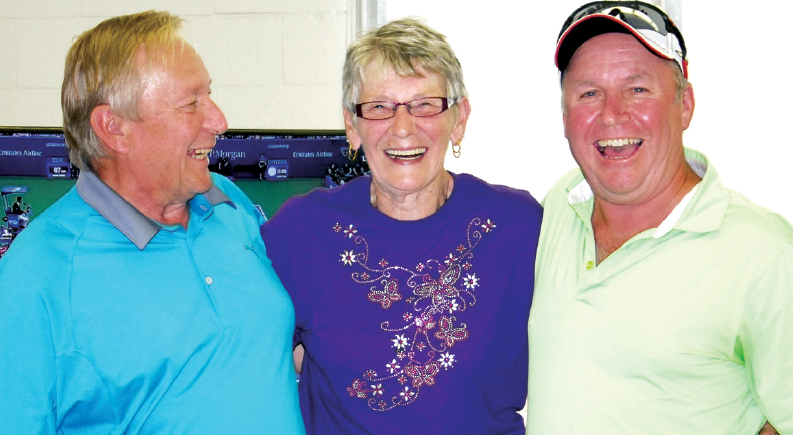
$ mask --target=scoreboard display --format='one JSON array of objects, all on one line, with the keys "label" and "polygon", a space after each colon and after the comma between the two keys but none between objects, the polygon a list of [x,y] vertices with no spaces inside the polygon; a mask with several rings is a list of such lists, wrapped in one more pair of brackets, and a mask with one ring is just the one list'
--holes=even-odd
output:
[{"label": "scoreboard display", "polygon": [[280,180],[287,179],[289,174],[289,165],[288,160],[282,159],[277,159],[273,160],[267,160],[266,179],[269,180]]},{"label": "scoreboard display", "polygon": [[64,136],[60,129],[22,129],[0,128],[0,176],[22,176],[56,178],[70,178],[70,165]]},{"label": "scoreboard display", "polygon": [[46,165],[47,167],[47,178],[52,179],[67,179],[71,178],[71,166],[68,157],[47,157]]}]

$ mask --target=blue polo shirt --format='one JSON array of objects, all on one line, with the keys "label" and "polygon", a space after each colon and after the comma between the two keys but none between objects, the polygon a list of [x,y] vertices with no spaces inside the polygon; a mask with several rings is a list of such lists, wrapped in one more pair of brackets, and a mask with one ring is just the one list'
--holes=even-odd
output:
[{"label": "blue polo shirt", "polygon": [[1,434],[95,434],[122,433],[149,434],[303,434],[291,357],[294,308],[268,261],[259,231],[262,219],[245,195],[227,179],[214,175],[212,189],[191,199],[189,227],[165,228],[145,217],[93,174],[82,171],[77,186],[30,224],[0,261],[0,429]]}]

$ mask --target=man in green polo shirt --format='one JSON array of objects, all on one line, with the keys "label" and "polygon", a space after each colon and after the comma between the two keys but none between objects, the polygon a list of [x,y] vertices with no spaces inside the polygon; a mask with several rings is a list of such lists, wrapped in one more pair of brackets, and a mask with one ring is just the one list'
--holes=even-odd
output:
[{"label": "man in green polo shirt", "polygon": [[686,50],[681,33],[659,8],[639,2],[594,2],[579,8],[565,23],[557,45],[556,61],[562,76],[564,130],[579,168],[562,178],[547,194],[537,262],[535,292],[529,324],[530,352],[528,434],[756,434],[767,421],[782,434],[793,434],[793,229],[785,220],[722,186],[714,168],[702,154],[683,146],[682,135],[692,119],[695,103],[693,89],[687,82]]}]

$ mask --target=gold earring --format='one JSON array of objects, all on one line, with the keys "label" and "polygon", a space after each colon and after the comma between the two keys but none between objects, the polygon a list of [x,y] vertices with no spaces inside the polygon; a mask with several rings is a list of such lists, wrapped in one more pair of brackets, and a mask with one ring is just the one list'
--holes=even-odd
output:
[{"label": "gold earring", "polygon": [[357,155],[358,149],[353,150],[353,144],[348,141],[349,147],[347,157],[349,161],[354,161],[357,157]]},{"label": "gold earring", "polygon": [[461,144],[462,138],[455,143],[452,144],[452,151],[455,158],[459,158],[461,153]]}]

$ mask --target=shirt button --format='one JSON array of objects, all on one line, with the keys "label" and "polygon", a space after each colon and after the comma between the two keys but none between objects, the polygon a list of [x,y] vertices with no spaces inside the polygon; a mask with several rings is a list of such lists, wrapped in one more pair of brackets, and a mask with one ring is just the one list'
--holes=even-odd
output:
[{"label": "shirt button", "polygon": [[586,264],[586,266],[587,270],[591,270],[594,266],[594,263],[592,261],[588,261]]},{"label": "shirt button", "polygon": [[213,281],[213,279],[209,276],[208,275],[205,279],[206,284],[208,285],[212,285]]}]

